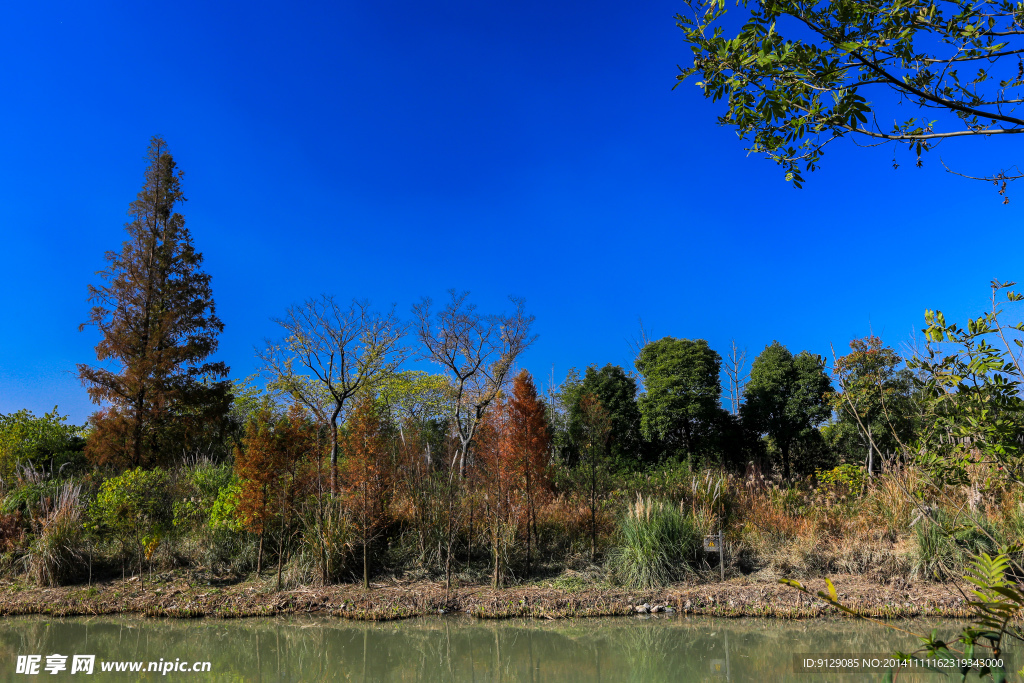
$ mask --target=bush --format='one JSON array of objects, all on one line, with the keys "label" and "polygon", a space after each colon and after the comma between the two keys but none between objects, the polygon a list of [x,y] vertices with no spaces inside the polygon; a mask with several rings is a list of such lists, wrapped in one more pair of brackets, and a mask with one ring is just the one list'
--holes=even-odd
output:
[{"label": "bush", "polygon": [[231,467],[227,465],[217,465],[207,462],[183,471],[178,487],[176,498],[173,504],[173,525],[176,531],[195,531],[214,526],[212,520],[214,514],[223,510],[217,508],[222,492],[233,487],[237,490],[237,483]]},{"label": "bush", "polygon": [[842,495],[858,496],[864,492],[868,479],[866,469],[862,466],[851,464],[842,464],[832,469],[824,471],[818,470],[814,473],[820,485],[831,489]]},{"label": "bush", "polygon": [[693,572],[692,566],[702,545],[702,540],[710,525],[706,519],[689,514],[678,507],[650,499],[646,500],[638,494],[636,503],[629,506],[627,513],[621,518],[618,532],[619,544],[610,556],[610,569],[615,580],[631,588],[647,588],[664,585]]},{"label": "bush", "polygon": [[16,478],[19,468],[43,469],[52,477],[62,471],[65,475],[84,466],[86,461],[84,455],[86,427],[67,424],[67,417],[59,415],[55,406],[54,411],[38,418],[31,411],[23,410],[6,415],[0,414],[0,477],[8,486]]},{"label": "bush", "polygon": [[147,470],[136,468],[103,482],[96,499],[89,511],[96,528],[101,534],[109,533],[125,548],[129,548],[136,553],[141,568],[143,557],[150,558],[172,525],[172,511],[169,486],[170,482],[167,472],[161,469]]},{"label": "bush", "polygon": [[238,501],[241,492],[241,488],[237,479],[233,479],[227,486],[221,488],[211,506],[207,523],[212,530],[227,530],[233,532],[240,532],[242,528],[242,523],[237,511]]}]

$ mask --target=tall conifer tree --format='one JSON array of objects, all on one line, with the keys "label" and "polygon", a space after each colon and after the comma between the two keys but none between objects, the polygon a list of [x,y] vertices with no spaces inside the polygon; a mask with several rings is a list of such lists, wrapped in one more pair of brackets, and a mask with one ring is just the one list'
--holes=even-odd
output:
[{"label": "tall conifer tree", "polygon": [[183,217],[174,208],[185,200],[181,188],[182,171],[178,171],[163,139],[155,136],[150,143],[144,186],[128,210],[130,220],[125,225],[128,237],[119,252],[106,252],[107,267],[99,272],[104,284],[89,287],[89,300],[93,305],[86,325],[95,325],[103,335],[95,350],[102,367],[78,365],[79,375],[93,402],[107,406],[91,417],[96,429],[89,441],[88,453],[95,461],[134,466],[165,463],[196,445],[223,421],[230,399],[226,364],[207,360],[216,351],[223,324],[215,313],[209,275],[201,271],[202,255],[195,250]]}]

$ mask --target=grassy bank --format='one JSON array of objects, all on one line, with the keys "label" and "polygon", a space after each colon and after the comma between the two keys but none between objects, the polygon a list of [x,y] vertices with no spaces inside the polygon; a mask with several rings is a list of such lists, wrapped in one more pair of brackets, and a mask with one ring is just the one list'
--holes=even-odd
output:
[{"label": "grassy bank", "polygon": [[[352,619],[387,620],[430,615],[461,613],[480,618],[534,617],[547,619],[633,615],[659,617],[675,614],[796,619],[843,616],[841,612],[819,601],[809,599],[776,583],[740,578],[714,584],[676,584],[656,589],[630,590],[608,585],[597,586],[578,584],[578,577],[568,576],[498,590],[484,585],[465,585],[446,591],[442,583],[425,581],[387,581],[365,589],[350,584],[277,591],[272,578],[234,582],[213,581],[181,570],[155,575],[145,587],[136,579],[106,581],[87,586],[40,588],[25,583],[8,581],[0,585],[0,616],[39,614],[63,616],[128,614],[178,618],[235,618],[295,614],[316,614]],[[969,614],[966,604],[953,588],[931,583],[899,588],[874,583],[859,576],[839,576],[834,579],[844,601],[871,616],[890,618],[927,616],[961,618]],[[811,582],[813,588],[824,588],[824,582]]]}]

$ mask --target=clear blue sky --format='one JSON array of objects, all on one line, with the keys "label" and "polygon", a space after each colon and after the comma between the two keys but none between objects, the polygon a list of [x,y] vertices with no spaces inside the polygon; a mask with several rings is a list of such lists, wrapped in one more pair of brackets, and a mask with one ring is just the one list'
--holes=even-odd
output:
[{"label": "clear blue sky", "polygon": [[[627,340],[638,333],[638,316],[654,336],[703,337],[724,355],[733,337],[754,355],[775,338],[791,348],[825,354],[872,329],[896,345],[922,326],[924,308],[941,308],[957,318],[983,307],[990,278],[1023,278],[1019,246],[1021,197],[1003,207],[991,187],[946,175],[934,155],[918,170],[901,150],[901,169],[892,170],[892,150],[835,145],[801,191],[789,187],[773,163],[746,155],[734,132],[714,123],[721,107],[704,101],[692,83],[671,91],[677,67],[689,57],[673,21],[676,3],[558,2],[222,3],[111,3],[7,3],[0,11],[0,211],[3,314],[0,318],[0,412],[59,408],[80,423],[93,409],[74,374],[75,363],[94,361],[95,330],[77,331],[87,315],[86,288],[103,264],[103,251],[120,248],[127,206],[140,188],[148,138],[161,133],[185,174],[185,216],[211,276],[219,313],[226,325],[219,353],[239,379],[254,371],[253,345],[277,333],[271,320],[290,304],[324,292],[396,305],[403,316],[423,294],[440,299],[448,288],[468,289],[482,310],[501,310],[509,293],[524,297],[540,338],[522,361],[545,386],[552,366],[558,382],[570,366],[632,362]],[[942,157],[967,172],[990,172],[1020,159],[1019,142],[947,143]]]}]

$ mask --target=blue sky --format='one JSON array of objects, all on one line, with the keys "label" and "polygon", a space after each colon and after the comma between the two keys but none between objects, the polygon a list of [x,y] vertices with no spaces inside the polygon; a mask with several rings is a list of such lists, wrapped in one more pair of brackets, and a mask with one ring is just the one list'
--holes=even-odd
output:
[{"label": "blue sky", "polygon": [[[271,320],[291,304],[321,293],[369,299],[381,307],[394,303],[404,316],[421,296],[443,297],[449,288],[469,290],[482,311],[503,310],[508,294],[525,297],[540,338],[521,361],[545,387],[553,365],[557,382],[570,366],[632,362],[628,340],[638,334],[638,317],[653,336],[702,337],[724,355],[733,337],[753,355],[773,340],[826,355],[872,329],[895,346],[923,325],[924,308],[943,308],[952,319],[978,313],[987,301],[989,279],[1022,277],[1017,242],[1024,196],[1003,207],[992,188],[943,173],[936,154],[920,169],[900,150],[901,169],[892,169],[892,150],[833,145],[802,191],[789,187],[773,163],[746,154],[734,131],[715,125],[721,106],[705,101],[692,83],[672,91],[677,62],[686,64],[689,53],[672,18],[679,4],[657,0],[647,3],[575,2],[305,3],[303,8],[266,3],[7,3],[0,11],[0,223],[5,245],[0,251],[0,411],[59,409],[80,423],[93,409],[74,374],[75,363],[94,361],[95,331],[76,329],[87,318],[86,284],[97,282],[105,250],[120,248],[128,204],[140,188],[148,138],[161,133],[185,174],[183,213],[211,274],[218,311],[226,325],[219,353],[239,379],[254,371],[253,345],[277,333]],[[989,173],[1020,158],[1019,142],[947,142],[941,157],[966,172]]]}]

